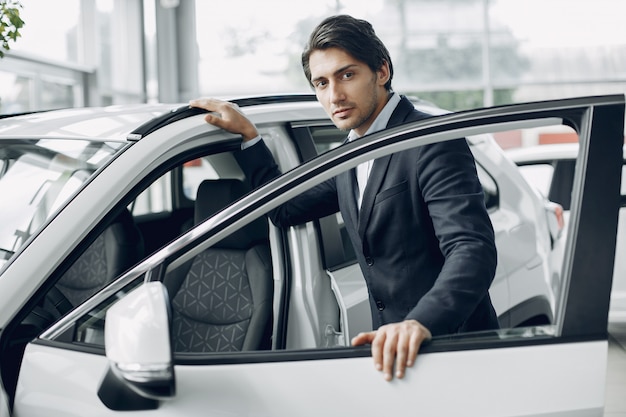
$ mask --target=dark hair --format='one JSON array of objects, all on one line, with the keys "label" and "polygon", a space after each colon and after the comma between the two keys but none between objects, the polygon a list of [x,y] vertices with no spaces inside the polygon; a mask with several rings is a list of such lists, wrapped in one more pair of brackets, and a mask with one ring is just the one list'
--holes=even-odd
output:
[{"label": "dark hair", "polygon": [[393,75],[393,67],[388,50],[376,34],[372,26],[369,22],[346,15],[337,15],[326,18],[313,30],[302,54],[302,64],[305,75],[311,85],[311,73],[309,63],[311,53],[316,50],[323,50],[335,47],[343,50],[358,60],[367,64],[373,72],[377,72],[386,61],[389,65],[390,77],[384,88],[391,92],[391,82]]}]

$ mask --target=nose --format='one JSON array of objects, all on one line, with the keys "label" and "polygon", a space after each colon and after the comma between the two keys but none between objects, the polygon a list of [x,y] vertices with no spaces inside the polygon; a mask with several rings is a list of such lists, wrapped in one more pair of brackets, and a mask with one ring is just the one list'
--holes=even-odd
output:
[{"label": "nose", "polygon": [[329,86],[330,96],[330,102],[333,104],[342,103],[345,99],[345,95],[343,89],[340,84],[341,83],[334,82],[330,82]]}]

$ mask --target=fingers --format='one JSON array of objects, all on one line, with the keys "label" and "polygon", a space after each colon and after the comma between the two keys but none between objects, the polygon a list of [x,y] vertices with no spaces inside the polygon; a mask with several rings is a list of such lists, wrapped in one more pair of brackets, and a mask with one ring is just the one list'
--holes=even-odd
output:
[{"label": "fingers", "polygon": [[203,108],[209,111],[220,111],[224,106],[234,105],[234,104],[223,100],[212,98],[208,98],[204,97],[206,98],[201,98],[193,99],[189,101],[189,106],[194,107]]},{"label": "fingers", "polygon": [[[413,363],[413,358],[409,358],[409,349],[411,337],[402,331],[398,336],[395,355],[396,359],[396,377],[400,379],[404,377],[406,367],[410,366],[408,362]],[[390,367],[390,372],[392,372],[394,368]],[[391,365],[393,367],[393,361]]]},{"label": "fingers", "polygon": [[200,98],[189,101],[189,105],[192,107],[202,108],[210,112],[205,117],[206,122],[231,133],[243,135],[244,140],[249,140],[258,136],[258,131],[254,125],[240,110],[238,106],[234,103],[212,98]]},{"label": "fingers", "polygon": [[390,381],[393,379],[395,365],[395,376],[400,379],[404,377],[406,372],[406,368],[414,365],[419,349],[423,341],[431,338],[430,331],[418,322],[414,320],[408,320],[400,323],[394,323],[382,326],[375,332],[362,333],[356,336],[352,341],[352,345],[355,346],[370,343],[375,367],[377,370],[382,372],[385,380]]},{"label": "fingers", "polygon": [[[414,364],[419,348],[421,345],[422,340],[419,339],[419,335],[415,333],[410,335],[410,340],[408,344],[408,350],[406,358],[406,366],[411,368]],[[428,340],[430,337],[428,335]]]},{"label": "fingers", "polygon": [[384,353],[385,348],[386,332],[381,331],[382,328],[377,331],[362,333],[359,334],[352,339],[352,345],[357,346],[367,344],[371,344],[371,350],[375,368],[379,371],[383,371],[386,379],[390,381],[391,377],[390,373],[393,366],[393,355],[391,355],[391,365],[387,364],[387,371],[384,371],[385,368],[384,363],[386,357],[388,361],[390,357],[388,352],[386,356]]},{"label": "fingers", "polygon": [[200,98],[194,99],[189,101],[189,106],[192,107],[202,108],[210,112],[219,112],[225,106],[227,102],[220,100],[212,98]]},{"label": "fingers", "polygon": [[374,339],[376,335],[376,331],[371,331],[373,332],[361,333],[360,333],[352,339],[351,344],[352,342],[352,346],[357,346],[367,344],[371,344]]},{"label": "fingers", "polygon": [[[377,351],[375,362],[377,370],[382,367],[383,378],[387,381],[391,381],[393,378],[392,374],[393,374],[394,363],[396,358],[396,353],[398,348],[399,336],[396,331],[390,331],[382,334],[385,336],[379,338],[379,344],[375,339],[372,349]],[[397,366],[402,366],[399,362]],[[378,361],[382,361],[382,365]]]}]

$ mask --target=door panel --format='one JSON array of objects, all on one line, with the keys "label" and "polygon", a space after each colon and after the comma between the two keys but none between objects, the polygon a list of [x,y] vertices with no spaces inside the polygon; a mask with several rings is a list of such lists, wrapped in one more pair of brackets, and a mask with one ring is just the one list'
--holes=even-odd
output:
[{"label": "door panel", "polygon": [[[300,360],[264,363],[199,365],[193,364],[176,366],[177,394],[173,399],[162,402],[158,409],[140,412],[146,416],[249,416],[294,417],[392,415],[404,415],[410,409],[414,415],[479,417],[496,416],[603,416],[607,347],[606,341],[584,343],[553,344],[538,346],[423,353],[404,379],[387,383],[374,368],[369,357],[349,357],[341,359]],[[17,402],[20,406],[18,415],[50,417],[93,416],[120,416],[119,412],[110,411],[99,400],[96,394],[101,375],[106,372],[106,359],[102,356],[69,351],[40,345],[30,345],[27,351]],[[291,358],[307,359],[306,353]]]},{"label": "door panel", "polygon": [[[540,346],[529,348],[493,349],[455,352],[427,353],[420,356],[414,368],[409,371],[405,379],[387,383],[374,368],[370,357],[325,360],[208,367],[201,380],[193,381],[194,367],[176,367],[180,392],[190,392],[181,403],[188,415],[201,410],[215,410],[214,415],[269,416],[279,417],[336,415],[340,416],[405,415],[408,410],[414,410],[414,415],[478,416],[573,415],[601,416],[604,398],[605,365],[607,346],[606,342]],[[167,405],[171,412],[180,410],[173,401]],[[190,386],[183,385],[187,371],[190,377]],[[546,387],[555,387],[547,392]]]}]

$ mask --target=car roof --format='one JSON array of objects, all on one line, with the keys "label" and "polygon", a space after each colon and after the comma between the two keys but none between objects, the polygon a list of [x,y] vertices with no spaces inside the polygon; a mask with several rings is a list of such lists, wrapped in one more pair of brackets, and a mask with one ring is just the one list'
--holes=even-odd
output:
[{"label": "car roof", "polygon": [[[90,107],[40,111],[17,115],[0,115],[0,139],[7,138],[13,139],[18,138],[77,138],[93,140],[120,141],[135,140],[149,133],[177,120],[206,112],[204,109],[190,109],[187,103],[160,103],[152,104],[141,103],[137,104],[125,104],[102,107]],[[242,107],[266,104],[279,104],[299,102],[316,102],[316,97],[311,94],[284,94],[286,95],[231,97],[220,97],[222,99],[234,102]],[[143,130],[144,134],[139,137],[131,134]]]},{"label": "car roof", "polygon": [[[66,138],[124,142],[138,140],[152,132],[178,120],[206,112],[204,109],[191,108],[185,103],[161,103],[151,104],[142,103],[138,104],[126,104],[98,107],[73,108],[33,112],[19,115],[0,115],[0,140],[5,139],[28,138],[36,139],[49,138]],[[311,103],[316,106],[320,106],[314,94],[284,94],[268,96],[224,97],[222,99],[234,102],[241,107],[264,105],[296,103]],[[415,97],[409,97],[417,109],[432,115],[446,114],[450,112],[439,108],[433,104]]]},{"label": "car roof", "polygon": [[127,134],[138,126],[153,118],[171,110],[176,105],[170,104],[135,104],[131,105],[118,105],[103,107],[87,107],[45,111],[10,117],[0,118],[0,138],[83,138],[87,138],[91,140],[126,141]]}]

